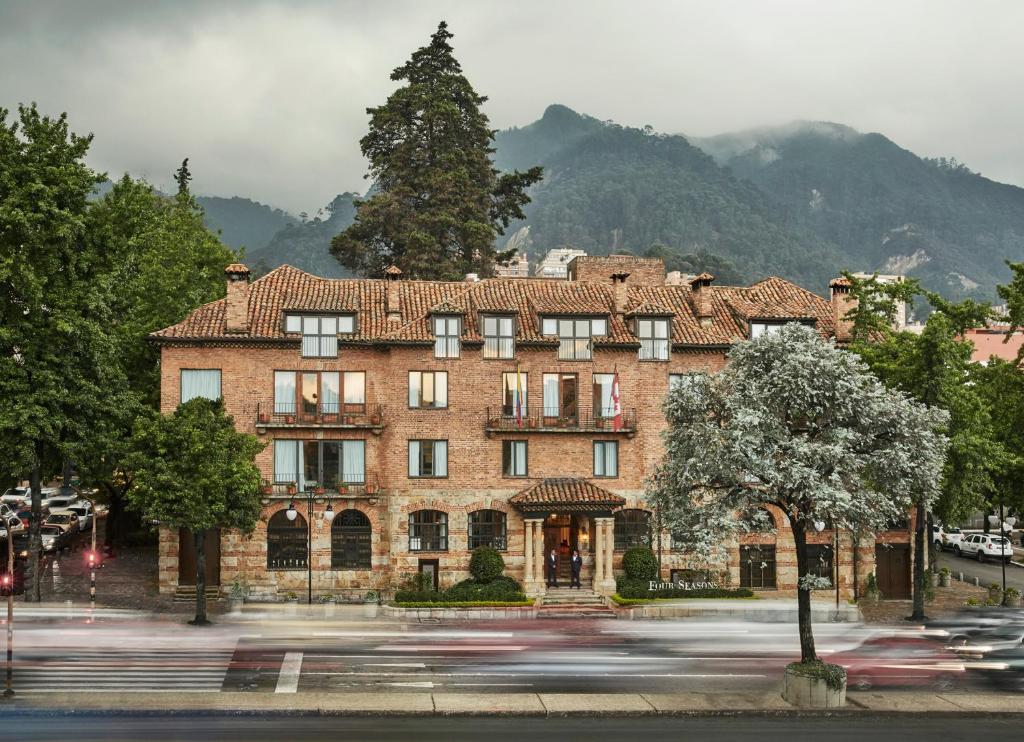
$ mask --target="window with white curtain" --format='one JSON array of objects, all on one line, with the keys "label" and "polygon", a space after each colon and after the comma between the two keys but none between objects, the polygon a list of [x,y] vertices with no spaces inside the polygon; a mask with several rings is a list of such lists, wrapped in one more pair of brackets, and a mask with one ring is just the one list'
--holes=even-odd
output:
[{"label": "window with white curtain", "polygon": [[750,322],[750,339],[754,339],[764,334],[772,334],[780,332],[785,323],[773,322],[765,322]]},{"label": "window with white curtain", "polygon": [[507,477],[525,477],[527,474],[527,441],[523,440],[506,440],[502,442],[502,463],[503,475]]},{"label": "window with white curtain", "polygon": [[614,406],[612,400],[612,391],[614,380],[614,374],[603,373],[605,374],[593,374],[593,389],[592,394],[594,418],[610,418],[614,416]]},{"label": "window with white curtain", "polygon": [[448,444],[446,440],[410,440],[408,454],[408,477],[436,478],[447,477],[448,472],[447,461]]},{"label": "window with white curtain", "polygon": [[282,484],[293,483],[300,487],[303,479],[303,453],[301,441],[291,440],[274,440],[274,482]]},{"label": "window with white curtain", "polygon": [[668,338],[669,328],[669,321],[666,317],[656,319],[636,319],[637,335],[640,340],[639,360],[668,360],[669,354],[669,342]]},{"label": "window with white curtain", "polygon": [[183,369],[181,373],[180,394],[180,402],[184,404],[192,399],[199,397],[216,400],[221,398],[221,369]]},{"label": "window with white curtain", "polygon": [[517,413],[517,397],[523,418],[528,416],[528,372],[502,372],[502,392],[503,396],[502,415],[506,417],[515,417]]},{"label": "window with white curtain", "polygon": [[294,482],[300,491],[316,486],[332,488],[342,484],[361,484],[365,482],[365,440],[324,441],[274,440],[274,482],[285,484]]},{"label": "window with white curtain", "polygon": [[435,358],[460,358],[460,332],[461,318],[457,316],[434,316],[433,321],[433,326],[435,337]]},{"label": "window with white curtain", "polygon": [[281,415],[295,415],[297,410],[297,404],[296,371],[275,371],[274,378],[274,413]]},{"label": "window with white curtain", "polygon": [[441,371],[409,371],[408,403],[410,408],[424,408],[433,409],[444,408],[448,407],[447,386],[447,372]]},{"label": "window with white curtain", "polygon": [[510,359],[514,357],[514,319],[509,316],[484,316],[482,320],[484,341],[483,354],[484,359]]},{"label": "window with white curtain", "polygon": [[594,441],[594,477],[618,477],[618,443],[615,441]]}]

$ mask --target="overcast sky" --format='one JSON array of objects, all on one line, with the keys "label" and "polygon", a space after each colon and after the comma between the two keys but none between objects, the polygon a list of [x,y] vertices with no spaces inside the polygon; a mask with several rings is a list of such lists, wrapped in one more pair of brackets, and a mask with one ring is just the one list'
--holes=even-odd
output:
[{"label": "overcast sky", "polygon": [[388,74],[427,40],[441,18],[448,20],[456,53],[474,87],[489,98],[486,110],[495,128],[528,124],[555,101],[602,119],[699,136],[799,119],[829,120],[880,133],[923,156],[953,156],[993,179],[1024,185],[1024,2],[911,0],[705,2],[618,0],[315,1],[251,0],[240,2],[69,0],[0,0],[0,108],[35,100],[47,113],[69,112],[74,130],[95,133],[90,164],[115,176],[128,171],[166,188],[181,157],[191,157],[196,192],[219,195],[242,195],[291,210],[313,212],[341,190],[365,191],[365,165],[357,145],[367,126],[366,107],[382,104],[394,86]]}]

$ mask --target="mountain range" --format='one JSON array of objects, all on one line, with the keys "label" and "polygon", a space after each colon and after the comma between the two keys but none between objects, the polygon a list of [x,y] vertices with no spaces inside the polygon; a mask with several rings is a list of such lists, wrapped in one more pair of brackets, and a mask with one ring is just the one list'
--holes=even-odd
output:
[{"label": "mountain range", "polygon": [[[554,104],[534,123],[497,132],[495,166],[503,170],[544,165],[544,180],[532,189],[525,220],[511,225],[502,241],[536,259],[554,246],[571,245],[595,254],[623,252],[663,256],[669,269],[713,272],[721,283],[749,282],[774,273],[824,294],[828,281],[843,269],[907,273],[950,298],[994,298],[994,286],[1009,279],[1004,259],[1024,260],[1024,189],[987,179],[951,159],[924,160],[878,133],[865,133],[834,123],[804,122],[702,138],[662,134],[595,119]],[[231,247],[245,247],[249,264],[259,273],[286,262],[319,275],[338,277],[346,273],[328,253],[331,238],[353,222],[355,193],[342,193],[314,217],[298,218],[246,198],[200,198],[208,222]]]}]

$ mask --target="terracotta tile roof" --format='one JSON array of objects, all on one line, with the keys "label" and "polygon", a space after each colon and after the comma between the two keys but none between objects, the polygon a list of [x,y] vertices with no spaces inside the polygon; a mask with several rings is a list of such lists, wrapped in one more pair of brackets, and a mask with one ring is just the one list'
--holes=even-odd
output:
[{"label": "terracotta tile roof", "polygon": [[[612,284],[524,278],[495,278],[474,282],[398,281],[401,321],[387,321],[388,281],[375,279],[323,279],[285,264],[249,285],[249,334],[227,334],[224,298],[200,307],[181,322],[150,335],[157,341],[197,342],[230,338],[236,341],[297,340],[297,336],[284,334],[282,316],[287,310],[357,313],[357,334],[340,336],[340,342],[432,343],[431,312],[441,311],[465,314],[464,340],[481,341],[478,314],[490,312],[517,315],[517,342],[554,343],[555,339],[540,334],[541,315],[597,315],[609,317],[609,336],[595,339],[596,346],[638,344],[624,317],[611,313],[614,299]],[[747,336],[749,319],[813,319],[824,336],[835,335],[830,304],[826,300],[790,282],[773,276],[749,287],[708,286],[712,319],[710,326],[702,326],[692,309],[690,285],[628,285],[627,310],[632,314],[672,315],[672,342],[677,345],[727,345]]]},{"label": "terracotta tile roof", "polygon": [[830,282],[829,285],[830,288],[841,288],[845,287],[847,288],[852,287],[852,282],[845,277],[837,277]]},{"label": "terracotta tile roof", "polygon": [[545,511],[552,508],[580,510],[614,508],[624,506],[625,499],[583,479],[569,478],[550,478],[542,480],[511,497],[509,502],[522,510],[532,510]]}]

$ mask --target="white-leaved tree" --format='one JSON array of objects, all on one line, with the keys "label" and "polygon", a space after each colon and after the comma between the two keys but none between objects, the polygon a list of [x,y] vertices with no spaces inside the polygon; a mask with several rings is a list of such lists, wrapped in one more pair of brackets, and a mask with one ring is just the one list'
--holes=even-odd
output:
[{"label": "white-leaved tree", "polygon": [[811,625],[811,590],[822,585],[811,573],[807,552],[807,535],[823,522],[863,534],[876,532],[906,515],[913,502],[933,499],[938,493],[947,440],[940,432],[948,417],[944,411],[927,407],[883,386],[854,354],[841,350],[805,325],[789,324],[777,332],[734,346],[725,369],[714,376],[694,375],[671,391],[665,407],[669,425],[664,435],[665,455],[649,485],[648,498],[661,508],[663,521],[675,540],[710,562],[722,560],[726,544],[751,526],[745,516],[765,504],[777,506],[787,517],[793,536],[799,574],[798,611],[802,663],[817,661]]}]

